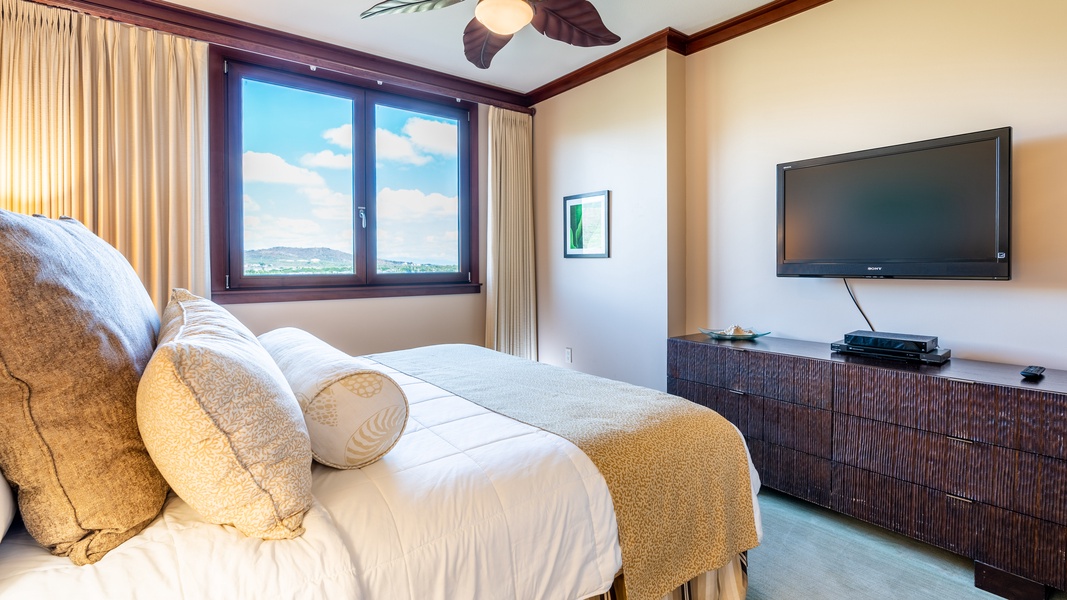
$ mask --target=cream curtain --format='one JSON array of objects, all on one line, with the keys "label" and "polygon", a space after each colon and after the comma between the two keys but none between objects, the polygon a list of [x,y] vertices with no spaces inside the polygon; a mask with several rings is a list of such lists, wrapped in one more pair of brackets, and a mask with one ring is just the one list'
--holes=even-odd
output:
[{"label": "cream curtain", "polygon": [[0,208],[29,214],[37,213],[52,217],[72,215],[122,252],[137,271],[158,308],[164,307],[171,287],[185,287],[199,294],[208,294],[207,243],[207,44],[21,0],[0,0]]},{"label": "cream curtain", "polygon": [[532,163],[532,116],[495,107],[489,107],[489,184],[486,344],[489,348],[531,359],[537,360],[537,340]]}]

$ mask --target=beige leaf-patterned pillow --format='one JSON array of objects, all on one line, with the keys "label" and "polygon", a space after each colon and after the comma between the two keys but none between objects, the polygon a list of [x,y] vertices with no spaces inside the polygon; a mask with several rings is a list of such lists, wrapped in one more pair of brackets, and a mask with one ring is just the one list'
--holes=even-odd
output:
[{"label": "beige leaf-patterned pillow", "polygon": [[278,365],[299,400],[311,439],[312,452],[316,460],[325,465],[345,469],[359,468],[371,464],[386,454],[396,443],[406,427],[408,415],[408,402],[401,388],[387,375],[367,367],[368,362],[347,355],[306,332],[293,328],[282,328],[262,335],[259,339]]},{"label": "beige leaf-patterned pillow", "polygon": [[246,535],[266,539],[288,539],[303,534],[302,519],[311,504],[311,462],[310,441],[300,408],[282,373],[251,332],[221,307],[181,289],[175,289],[164,313],[159,345],[144,373],[137,396],[137,419],[148,452],[174,491],[209,522],[232,525]]}]

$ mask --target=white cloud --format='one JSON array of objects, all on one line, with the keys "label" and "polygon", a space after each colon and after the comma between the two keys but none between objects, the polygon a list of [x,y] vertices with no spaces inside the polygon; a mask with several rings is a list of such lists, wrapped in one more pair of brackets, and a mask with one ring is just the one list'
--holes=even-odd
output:
[{"label": "white cloud", "polygon": [[295,235],[302,236],[312,235],[320,233],[322,229],[318,222],[308,219],[279,217],[273,219],[274,224]]},{"label": "white cloud", "polygon": [[311,211],[315,217],[322,219],[342,221],[347,225],[351,223],[352,217],[352,196],[324,188],[304,188],[299,190],[315,208]]},{"label": "white cloud", "polygon": [[458,256],[458,198],[435,193],[425,194],[418,190],[395,190],[387,188],[380,192],[377,199],[378,219],[377,237],[379,257],[390,260],[409,261],[418,263],[457,264]]},{"label": "white cloud", "polygon": [[308,153],[301,157],[300,162],[302,166],[314,168],[345,169],[351,169],[353,165],[352,160],[352,154],[336,154],[332,151],[327,149],[314,154]]},{"label": "white cloud", "polygon": [[276,217],[268,216],[246,216],[244,220],[245,230],[245,247],[249,249],[264,249],[274,247],[326,247],[350,253],[352,249],[352,231],[350,227],[324,227],[322,223],[306,218]]},{"label": "white cloud", "polygon": [[432,158],[419,153],[414,146],[409,138],[397,135],[387,130],[379,128],[376,132],[376,159],[381,160],[391,160],[418,165],[427,164]]},{"label": "white cloud", "polygon": [[[263,249],[277,246],[300,247],[326,247],[346,252],[352,252],[352,195],[334,191],[325,186],[299,187],[295,198],[291,192],[270,201],[264,200],[264,206],[260,207],[256,202],[257,212],[245,211],[244,224],[245,233],[244,240],[247,249]],[[245,196],[246,203],[253,200],[249,196]]]},{"label": "white cloud", "polygon": [[246,194],[243,197],[243,209],[245,213],[260,211],[261,207],[250,195]]},{"label": "white cloud", "polygon": [[385,188],[377,195],[377,204],[378,218],[387,220],[391,219],[412,221],[430,218],[457,218],[459,204],[457,196],[448,197],[438,193],[425,194],[419,190],[394,190],[390,188]]},{"label": "white cloud", "polygon": [[271,153],[263,153],[248,151],[243,154],[243,176],[245,181],[324,187],[326,183],[322,176],[310,170],[287,163],[282,157]]},{"label": "white cloud", "polygon": [[445,156],[455,156],[458,146],[458,129],[456,124],[418,118],[411,118],[405,124],[402,131],[410,140],[412,144],[420,150],[430,153]]},{"label": "white cloud", "polygon": [[390,160],[417,165],[423,165],[433,160],[433,155],[452,157],[456,155],[458,144],[458,129],[455,124],[416,118],[407,119],[400,135],[379,127],[376,132],[376,151],[378,160]]},{"label": "white cloud", "polygon": [[329,129],[324,132],[322,137],[331,143],[345,149],[352,149],[352,124],[346,124],[339,127]]},{"label": "white cloud", "polygon": [[261,249],[280,246],[307,247],[309,239],[322,234],[321,226],[315,221],[307,219],[265,216],[246,216],[244,220],[244,244],[247,249]]}]

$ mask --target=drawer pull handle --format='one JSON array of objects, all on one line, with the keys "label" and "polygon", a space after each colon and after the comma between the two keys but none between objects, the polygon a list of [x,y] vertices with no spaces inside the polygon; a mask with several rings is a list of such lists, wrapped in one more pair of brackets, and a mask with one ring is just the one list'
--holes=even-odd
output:
[{"label": "drawer pull handle", "polygon": [[951,494],[946,494],[947,498],[971,504],[973,503],[973,500]]},{"label": "drawer pull handle", "polygon": [[951,436],[946,436],[947,439],[953,442],[966,444],[970,445],[974,443],[973,441],[968,439]]},{"label": "drawer pull handle", "polygon": [[736,395],[742,396],[746,395],[744,391],[730,389],[729,392]]},{"label": "drawer pull handle", "polygon": [[975,384],[975,381],[951,377],[945,377],[945,379],[951,381],[959,383],[971,385]]}]

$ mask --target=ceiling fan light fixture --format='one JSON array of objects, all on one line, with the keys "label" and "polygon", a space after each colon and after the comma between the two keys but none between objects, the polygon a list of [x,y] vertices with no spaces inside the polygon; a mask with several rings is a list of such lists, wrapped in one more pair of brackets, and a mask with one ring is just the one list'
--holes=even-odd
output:
[{"label": "ceiling fan light fixture", "polygon": [[525,0],[479,0],[475,10],[475,17],[487,28],[494,33],[505,36],[512,35],[531,22],[534,12],[532,6]]}]

